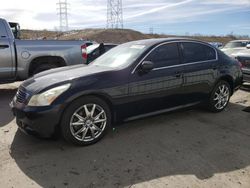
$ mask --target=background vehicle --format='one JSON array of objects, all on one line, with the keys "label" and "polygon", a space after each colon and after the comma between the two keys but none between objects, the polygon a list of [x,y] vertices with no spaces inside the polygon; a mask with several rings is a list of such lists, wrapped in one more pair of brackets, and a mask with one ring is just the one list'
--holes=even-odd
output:
[{"label": "background vehicle", "polygon": [[116,44],[108,43],[103,43],[99,44],[94,44],[90,46],[87,47],[87,64],[88,64],[93,61],[97,58],[111,49],[117,46]]},{"label": "background vehicle", "polygon": [[234,53],[236,53],[242,50],[245,50],[248,43],[249,44],[250,44],[250,40],[233,40],[235,41],[231,41],[224,46],[221,50],[225,53],[230,56]]},{"label": "background vehicle", "polygon": [[247,47],[248,48],[232,55],[242,64],[243,80],[245,82],[249,82],[250,84],[250,44],[248,44]]},{"label": "background vehicle", "polygon": [[19,40],[20,34],[20,28],[18,23],[7,23],[5,19],[0,19],[0,62],[1,60],[0,69],[0,81],[4,81],[23,80],[35,74],[48,69],[69,65],[82,64],[86,62],[86,47],[85,43],[88,41],[62,41],[54,40],[56,41],[42,40]]},{"label": "background vehicle", "polygon": [[209,44],[217,48],[221,49],[223,46],[224,45],[220,42],[209,42]]},{"label": "background vehicle", "polygon": [[101,56],[88,66],[80,65],[55,69],[38,74],[23,83],[20,87],[11,105],[14,112],[17,118],[17,123],[20,128],[28,132],[34,133],[38,133],[43,136],[49,136],[53,134],[55,130],[60,129],[62,134],[65,139],[75,144],[84,145],[95,143],[103,137],[109,127],[120,121],[126,121],[144,117],[199,104],[204,102],[210,110],[214,112],[220,112],[226,107],[232,94],[239,88],[242,82],[242,73],[238,61],[229,57],[209,44],[199,41],[189,39],[177,38],[168,39],[155,39],[130,42],[117,46]]}]

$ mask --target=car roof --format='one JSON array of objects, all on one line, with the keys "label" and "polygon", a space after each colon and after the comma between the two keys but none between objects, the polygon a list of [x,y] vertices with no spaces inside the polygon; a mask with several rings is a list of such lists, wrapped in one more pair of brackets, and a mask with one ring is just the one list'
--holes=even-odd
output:
[{"label": "car roof", "polygon": [[132,43],[140,45],[144,45],[149,46],[160,44],[166,42],[176,42],[180,41],[185,42],[197,42],[206,44],[211,46],[212,45],[208,43],[200,40],[189,38],[180,37],[177,37],[173,38],[157,38],[149,39],[139,40],[131,42]]}]

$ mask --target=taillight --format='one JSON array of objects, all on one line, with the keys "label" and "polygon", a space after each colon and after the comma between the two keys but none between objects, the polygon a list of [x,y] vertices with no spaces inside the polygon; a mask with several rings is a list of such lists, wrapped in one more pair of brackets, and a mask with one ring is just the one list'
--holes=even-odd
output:
[{"label": "taillight", "polygon": [[81,46],[82,56],[86,61],[87,59],[87,45],[85,44]]},{"label": "taillight", "polygon": [[240,67],[241,70],[244,66],[239,59],[240,58],[235,57],[237,58],[235,58],[238,63]]},{"label": "taillight", "polygon": [[244,67],[242,63],[239,61],[238,62],[241,70],[243,67]]}]

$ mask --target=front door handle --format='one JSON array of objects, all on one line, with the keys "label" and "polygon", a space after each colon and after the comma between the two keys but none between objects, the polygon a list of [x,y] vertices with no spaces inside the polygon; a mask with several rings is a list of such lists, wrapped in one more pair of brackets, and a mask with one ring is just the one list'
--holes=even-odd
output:
[{"label": "front door handle", "polygon": [[0,45],[0,49],[10,48],[9,47],[9,45]]},{"label": "front door handle", "polygon": [[178,71],[176,72],[175,73],[175,77],[180,78],[181,77],[183,73]]}]

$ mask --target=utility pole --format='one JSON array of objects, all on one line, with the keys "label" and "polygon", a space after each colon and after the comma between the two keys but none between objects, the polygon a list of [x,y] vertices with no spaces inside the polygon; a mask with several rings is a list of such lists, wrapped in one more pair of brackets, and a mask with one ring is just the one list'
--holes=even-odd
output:
[{"label": "utility pole", "polygon": [[149,33],[152,34],[154,34],[154,28],[152,27],[149,28]]},{"label": "utility pole", "polygon": [[58,9],[57,7],[58,12],[57,14],[59,15],[60,29],[59,27],[60,31],[68,31],[68,5],[67,0],[59,0],[58,4],[57,2]]},{"label": "utility pole", "polygon": [[122,0],[107,0],[107,28],[113,28],[111,29],[123,28],[123,15]]}]

